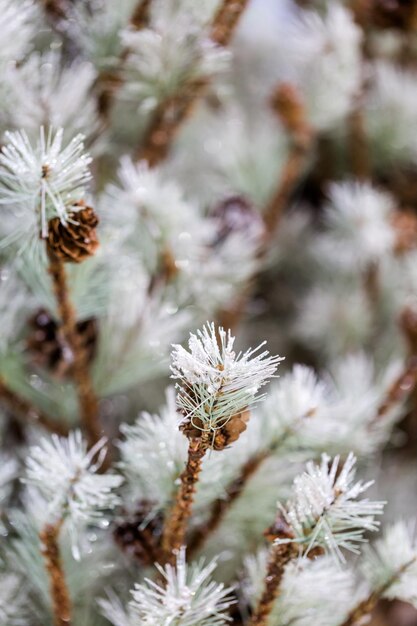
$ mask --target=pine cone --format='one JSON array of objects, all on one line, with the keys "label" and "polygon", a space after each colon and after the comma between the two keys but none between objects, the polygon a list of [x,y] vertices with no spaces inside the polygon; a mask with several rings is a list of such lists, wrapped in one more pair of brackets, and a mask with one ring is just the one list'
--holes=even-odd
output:
[{"label": "pine cone", "polygon": [[51,219],[48,225],[48,232],[47,245],[49,253],[58,258],[64,262],[79,263],[83,261],[94,254],[99,244],[95,229],[99,222],[98,218],[93,209],[87,206],[77,211],[71,213],[67,225],[63,225],[58,217]]},{"label": "pine cone", "polygon": [[[227,447],[237,440],[241,434],[247,427],[247,422],[250,415],[247,410],[233,416],[221,427],[214,431],[211,443],[212,449],[220,451]],[[200,438],[204,429],[202,423],[199,423],[199,419],[193,419],[193,423],[190,421],[186,421],[179,427],[189,439],[196,439]]]},{"label": "pine cone", "polygon": [[160,543],[162,535],[163,525],[163,516],[161,511],[152,516],[153,503],[143,500],[138,505],[134,513],[129,515],[117,523],[113,530],[113,536],[116,542],[123,551],[135,557],[144,566],[151,565],[157,561],[160,554]]},{"label": "pine cone", "polygon": [[[39,309],[28,321],[30,332],[26,340],[26,346],[35,364],[45,368],[54,375],[60,378],[71,375],[72,362],[66,358],[67,352],[59,330],[59,326],[46,309]],[[81,341],[82,347],[86,352],[88,362],[92,361],[94,357],[97,343],[97,325],[95,319],[91,318],[77,323],[77,328]]]},{"label": "pine cone", "polygon": [[216,240],[214,245],[218,245],[234,233],[239,232],[254,236],[260,239],[264,234],[264,228],[263,221],[259,213],[249,201],[245,197],[236,195],[228,197],[217,205],[212,211],[210,216],[216,220]]}]

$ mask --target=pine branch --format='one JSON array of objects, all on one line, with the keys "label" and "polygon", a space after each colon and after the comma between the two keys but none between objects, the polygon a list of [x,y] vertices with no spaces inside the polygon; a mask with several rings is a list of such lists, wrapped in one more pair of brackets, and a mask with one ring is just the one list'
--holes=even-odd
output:
[{"label": "pine branch", "polygon": [[140,30],[147,27],[149,23],[149,16],[152,0],[139,0],[136,7],[133,12],[130,22],[131,26],[136,30]]},{"label": "pine branch", "polygon": [[62,333],[73,362],[72,372],[78,395],[81,421],[83,429],[91,447],[100,439],[101,431],[98,415],[98,401],[93,386],[85,352],[83,348],[77,331],[75,311],[70,299],[64,263],[61,258],[50,252],[49,257],[49,271],[51,275],[59,314],[62,322]]},{"label": "pine branch", "polygon": [[180,486],[177,492],[174,504],[166,520],[162,538],[162,548],[165,554],[165,561],[174,565],[177,551],[185,544],[185,538],[188,522],[191,515],[192,507],[197,484],[200,474],[202,465],[202,461],[209,447],[209,441],[207,436],[204,432],[199,439],[191,439],[189,443],[188,456],[186,467],[180,477]]},{"label": "pine branch", "polygon": [[219,527],[227,513],[242,494],[251,478],[256,472],[262,464],[269,456],[269,450],[253,456],[245,463],[241,469],[239,476],[232,482],[227,490],[227,494],[226,498],[219,498],[215,500],[212,506],[209,518],[201,527],[196,529],[188,545],[188,553],[192,554],[199,551],[207,540],[216,530]]},{"label": "pine branch", "polygon": [[54,626],[71,626],[71,603],[63,569],[58,540],[60,531],[62,524],[62,520],[54,524],[47,524],[40,534],[40,538],[42,545],[42,555],[43,555],[50,582],[50,588],[52,599],[54,622]]},{"label": "pine branch", "polygon": [[[291,143],[287,158],[280,172],[280,177],[276,189],[263,212],[265,228],[265,239],[263,247],[259,254],[260,261],[267,255],[270,243],[275,233],[283,212],[290,200],[292,193],[303,175],[313,144],[313,131],[307,119],[303,104],[297,91],[291,84],[285,83],[279,85],[272,98],[272,106],[288,133]],[[243,288],[239,296],[230,306],[219,312],[219,321],[223,325],[234,330],[239,323],[249,300],[256,286],[258,275],[254,275]]]},{"label": "pine branch", "polygon": [[[156,109],[136,155],[138,160],[145,159],[153,167],[165,159],[169,152],[173,142],[183,124],[187,121],[199,99],[203,96],[209,84],[208,80],[199,78],[189,82],[177,93],[163,101]],[[229,43],[241,16],[249,0],[224,0],[214,18],[211,29],[211,39],[217,44],[225,46]]]},{"label": "pine branch", "polygon": [[289,543],[288,544],[274,545],[271,547],[263,592],[256,608],[247,626],[267,626],[272,609],[280,591],[280,588],[286,566],[291,560],[297,556],[297,550],[293,544]]},{"label": "pine branch", "polygon": [[146,160],[152,168],[165,159],[170,150],[173,141],[183,124],[191,114],[196,103],[200,96],[202,96],[208,84],[205,79],[195,79],[183,87],[182,91],[168,98],[159,104],[152,116],[151,122],[147,130],[136,155],[137,160]]},{"label": "pine branch", "polygon": [[358,625],[363,622],[363,619],[371,614],[377,604],[382,598],[384,594],[409,567],[414,564],[416,559],[413,558],[390,577],[386,583],[371,593],[352,610],[344,622],[339,626],[353,626]]},{"label": "pine branch", "polygon": [[248,3],[248,0],[222,0],[221,4],[214,18],[212,27],[211,38],[214,42],[225,47],[229,44],[237,26],[239,20]]},{"label": "pine branch", "polygon": [[[97,98],[97,107],[103,127],[107,127],[110,122],[110,115],[114,102],[115,95],[121,87],[123,83],[120,73],[127,58],[129,53],[129,48],[125,46],[120,55],[116,70],[101,73],[97,82],[98,93]],[[149,23],[151,0],[139,0],[132,14],[130,21],[130,27],[137,31],[148,27]]]},{"label": "pine branch", "polygon": [[9,387],[5,381],[0,376],[0,402],[4,402],[15,418],[20,418],[28,420],[41,426],[51,432],[65,437],[68,433],[68,427],[61,421],[52,419],[38,408],[34,406],[25,399],[21,397]]},{"label": "pine branch", "polygon": [[348,138],[348,145],[350,160],[351,170],[354,176],[359,180],[365,181],[370,179],[372,170],[371,165],[369,146],[365,126],[364,114],[361,106],[359,104],[351,114],[348,121],[348,127],[349,131]]},{"label": "pine branch", "polygon": [[393,383],[387,393],[385,398],[378,409],[375,420],[376,421],[386,416],[395,405],[399,403],[412,392],[416,385],[417,381],[417,356],[412,356],[409,359],[404,369]]},{"label": "pine branch", "polygon": [[272,99],[272,106],[288,133],[291,143],[289,153],[280,175],[280,179],[275,192],[269,202],[264,213],[264,219],[267,235],[269,239],[273,236],[283,212],[289,201],[293,191],[303,174],[312,145],[313,133],[307,119],[305,110],[297,89],[290,84],[283,82],[277,89]]}]

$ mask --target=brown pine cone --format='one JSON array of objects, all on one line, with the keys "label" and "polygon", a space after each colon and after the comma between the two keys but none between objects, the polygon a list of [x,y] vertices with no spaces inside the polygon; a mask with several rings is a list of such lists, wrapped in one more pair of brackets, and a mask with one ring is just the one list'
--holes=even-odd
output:
[{"label": "brown pine cone", "polygon": [[94,211],[91,207],[86,206],[78,211],[71,212],[67,226],[63,225],[58,217],[54,218],[49,221],[48,228],[47,247],[49,253],[64,262],[79,263],[83,261],[94,254],[99,244],[95,229],[99,222],[98,218]]},{"label": "brown pine cone", "polygon": [[250,202],[243,196],[236,195],[227,197],[214,207],[209,216],[215,220],[216,232],[214,246],[221,244],[231,235],[238,232],[260,238],[264,235],[264,228],[263,221],[260,214]]},{"label": "brown pine cone", "polygon": [[160,543],[162,535],[163,523],[163,516],[161,511],[152,516],[153,503],[143,500],[138,505],[134,512],[118,522],[113,529],[113,536],[115,541],[122,550],[128,554],[134,557],[143,565],[151,565],[158,561],[160,554]]},{"label": "brown pine cone", "polygon": [[[36,365],[43,367],[55,376],[62,378],[71,375],[72,361],[65,357],[67,352],[59,330],[59,326],[46,309],[39,309],[28,321],[30,332],[26,339],[26,345],[31,357]],[[97,324],[95,319],[91,318],[77,323],[77,328],[82,347],[86,352],[88,362],[92,361],[95,354],[97,343]]]},{"label": "brown pine cone", "polygon": [[[246,410],[231,417],[224,425],[213,432],[213,437],[210,441],[210,444],[213,449],[218,451],[222,450],[230,445],[238,439],[242,432],[246,430],[248,421],[250,414],[248,410]],[[180,428],[189,439],[196,439],[200,438],[204,429],[202,423],[200,427],[199,419],[194,419],[192,424],[191,421],[184,422],[180,427]]]}]

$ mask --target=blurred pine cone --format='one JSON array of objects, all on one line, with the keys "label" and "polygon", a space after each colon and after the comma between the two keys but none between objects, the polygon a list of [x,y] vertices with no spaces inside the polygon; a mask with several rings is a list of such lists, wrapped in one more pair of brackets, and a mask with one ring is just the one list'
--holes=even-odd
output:
[{"label": "blurred pine cone", "polygon": [[[40,309],[30,318],[28,323],[30,330],[26,340],[26,345],[31,357],[36,364],[46,369],[55,376],[62,378],[71,374],[72,360],[67,356],[68,352],[59,330],[59,325],[45,309]],[[82,347],[86,352],[87,361],[91,362],[95,354],[97,343],[97,324],[95,319],[91,318],[77,323],[77,329],[81,342]]]},{"label": "blurred pine cone", "polygon": [[53,255],[64,262],[79,263],[83,261],[94,254],[99,244],[95,229],[99,222],[98,218],[93,209],[87,206],[70,214],[69,220],[67,224],[63,225],[58,217],[51,219],[48,225],[48,234],[47,243],[48,251]]},{"label": "blurred pine cone", "polygon": [[142,565],[151,565],[158,561],[160,554],[160,542],[162,534],[163,524],[163,516],[161,511],[153,515],[154,504],[146,500],[142,500],[138,505],[134,512],[118,522],[113,529],[113,536],[116,542],[123,551],[130,555],[135,557]]}]

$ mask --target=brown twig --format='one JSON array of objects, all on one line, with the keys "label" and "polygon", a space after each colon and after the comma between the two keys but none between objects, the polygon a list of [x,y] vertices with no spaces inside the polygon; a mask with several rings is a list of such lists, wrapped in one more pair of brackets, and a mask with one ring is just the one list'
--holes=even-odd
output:
[{"label": "brown twig", "polygon": [[280,178],[277,187],[264,212],[264,219],[268,239],[272,237],[277,227],[278,223],[296,185],[303,173],[313,140],[313,131],[307,120],[306,113],[298,91],[294,86],[288,83],[281,83],[272,97],[272,106],[288,133],[291,143],[288,157],[280,174]]},{"label": "brown twig", "polygon": [[227,513],[235,502],[241,495],[250,479],[256,472],[262,464],[264,460],[269,457],[269,451],[265,451],[254,456],[248,459],[241,469],[239,476],[233,481],[227,490],[226,498],[219,498],[215,500],[212,506],[208,520],[200,527],[196,529],[188,544],[188,553],[192,554],[201,549],[205,542],[214,532],[219,526]]},{"label": "brown twig", "polygon": [[186,466],[180,477],[180,485],[176,495],[175,501],[165,523],[162,539],[162,548],[165,555],[165,561],[169,563],[175,563],[176,553],[184,544],[188,521],[191,515],[192,505],[194,500],[194,496],[202,465],[202,461],[209,447],[208,437],[203,433],[199,438],[189,440],[188,458]]},{"label": "brown twig", "polygon": [[0,377],[0,402],[4,402],[12,413],[14,417],[19,417],[30,420],[31,422],[36,423],[51,432],[56,433],[62,436],[66,436],[69,430],[67,426],[61,421],[51,419],[51,418],[38,408],[34,406],[25,399],[21,397],[8,386],[4,380]]},{"label": "brown twig", "polygon": [[[273,95],[271,104],[288,133],[291,143],[287,158],[280,172],[279,179],[276,189],[263,212],[265,228],[265,235],[264,242],[259,254],[260,261],[267,255],[271,241],[277,229],[279,222],[295,188],[303,174],[310,154],[314,136],[313,131],[308,122],[303,104],[297,89],[289,83],[281,83]],[[237,297],[228,308],[219,312],[219,319],[221,323],[226,322],[226,327],[232,330],[237,326],[244,312],[245,307],[255,287],[258,275],[256,274],[250,278]]]},{"label": "brown twig", "polygon": [[[145,159],[152,168],[162,161],[168,154],[175,138],[183,124],[191,115],[197,102],[205,92],[209,84],[207,79],[201,78],[193,80],[181,87],[180,91],[172,95],[158,105],[152,116],[150,124],[142,140],[136,155],[138,160]],[[241,16],[249,0],[223,0],[213,20],[210,37],[214,43],[225,46],[229,43]]]},{"label": "brown twig", "polygon": [[364,181],[369,180],[372,171],[368,138],[365,127],[364,115],[362,107],[358,105],[351,114],[349,118],[349,124],[348,145],[351,170],[354,176],[359,180]]},{"label": "brown twig", "polygon": [[216,43],[223,46],[227,46],[230,42],[240,18],[248,3],[248,0],[223,0],[213,20],[211,35],[211,39]]},{"label": "brown twig", "polygon": [[280,587],[286,565],[296,556],[297,551],[293,544],[288,543],[286,544],[274,545],[271,547],[265,582],[264,590],[256,608],[249,622],[249,626],[266,626],[267,624],[276,599],[279,595]]},{"label": "brown twig", "polygon": [[149,23],[149,19],[150,7],[153,0],[139,0],[133,12],[130,22],[131,26],[136,30],[140,30],[146,28]]},{"label": "brown twig", "polygon": [[54,524],[47,524],[40,534],[40,538],[42,545],[42,555],[43,555],[50,582],[50,587],[52,602],[54,621],[55,626],[70,626],[71,616],[71,603],[68,589],[62,565],[58,540],[62,522]]},{"label": "brown twig", "polygon": [[376,416],[376,421],[386,416],[394,406],[403,400],[406,396],[410,394],[417,384],[417,356],[412,356],[409,359],[404,369],[393,383],[387,393],[385,398],[379,407]]},{"label": "brown twig", "polygon": [[378,589],[374,591],[354,608],[341,626],[354,626],[357,624],[362,623],[363,618],[369,615],[373,610],[385,592],[393,584],[394,584],[398,577],[408,569],[416,560],[413,558],[392,575],[386,583]]},{"label": "brown twig", "polygon": [[62,323],[61,330],[68,354],[73,363],[72,372],[78,395],[81,421],[83,429],[91,446],[97,442],[101,435],[101,430],[98,417],[98,400],[94,390],[85,353],[77,331],[75,311],[70,300],[65,268],[63,261],[53,254],[49,253],[49,271],[52,279],[59,315]]},{"label": "brown twig", "polygon": [[146,160],[151,167],[155,166],[165,158],[170,150],[173,141],[182,125],[191,114],[198,99],[204,92],[208,83],[205,79],[197,79],[186,84],[181,91],[169,97],[158,105],[152,116],[150,124],[142,140],[136,155],[137,160]]}]

